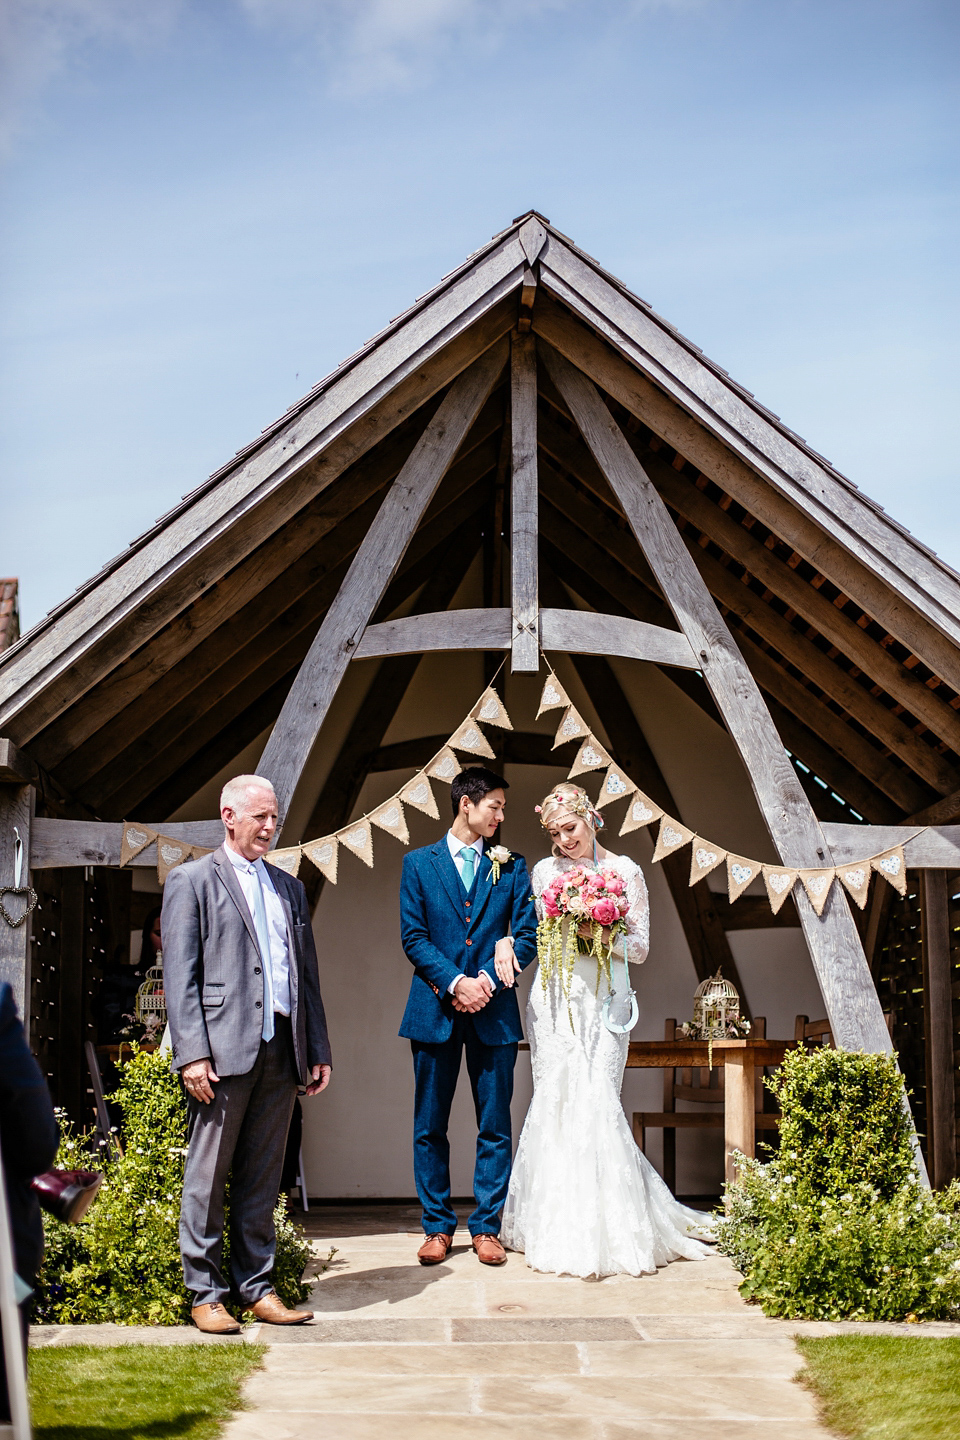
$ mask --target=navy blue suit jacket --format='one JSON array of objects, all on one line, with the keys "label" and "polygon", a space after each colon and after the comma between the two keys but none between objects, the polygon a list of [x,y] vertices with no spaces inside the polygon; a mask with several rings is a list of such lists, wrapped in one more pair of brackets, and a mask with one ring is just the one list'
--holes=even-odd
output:
[{"label": "navy blue suit jacket", "polygon": [[455,1013],[447,988],[459,973],[475,979],[482,970],[493,983],[495,994],[484,1008],[471,1016],[478,1038],[487,1045],[517,1043],[523,1035],[515,988],[503,986],[496,976],[493,958],[496,941],[511,932],[519,965],[525,967],[536,958],[536,915],[525,859],[516,853],[501,869],[498,884],[493,884],[486,844],[470,894],[465,891],[444,835],[436,844],[410,852],[404,857],[400,894],[401,941],[415,972],[399,1035],[423,1043],[441,1043],[451,1037]]}]

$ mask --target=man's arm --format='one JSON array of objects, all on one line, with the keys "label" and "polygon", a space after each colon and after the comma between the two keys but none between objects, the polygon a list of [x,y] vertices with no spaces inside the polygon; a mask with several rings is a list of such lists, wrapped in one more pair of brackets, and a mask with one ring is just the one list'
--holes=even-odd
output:
[{"label": "man's arm", "polygon": [[202,944],[199,903],[188,867],[178,867],[169,874],[165,884],[161,918],[164,986],[168,1020],[171,1032],[174,1066],[180,1070],[194,1062],[210,1058],[211,1052],[202,1005]]},{"label": "man's arm", "polygon": [[[527,867],[523,856],[515,855],[513,861],[513,883],[510,927],[514,953],[521,970],[531,963],[537,956],[536,935],[536,915]],[[494,956],[481,968],[479,974],[490,980],[494,993],[505,987],[496,973]],[[497,947],[508,945],[510,941],[500,940]]]},{"label": "man's arm", "polygon": [[[318,959],[305,888],[300,880],[291,878],[296,891],[295,913],[302,936],[303,958],[303,978],[302,991],[305,1008],[307,1052],[307,1063],[311,1070],[315,1083],[321,1079],[320,1071],[326,1071],[326,1084],[332,1067],[332,1056],[319,980]],[[308,1093],[319,1093],[309,1086]]]},{"label": "man's arm", "polygon": [[406,855],[403,860],[399,902],[400,914],[401,941],[405,954],[420,976],[433,986],[441,996],[446,994],[450,986],[462,973],[460,967],[443,954],[430,938],[426,910],[426,903],[418,871],[412,855]]}]

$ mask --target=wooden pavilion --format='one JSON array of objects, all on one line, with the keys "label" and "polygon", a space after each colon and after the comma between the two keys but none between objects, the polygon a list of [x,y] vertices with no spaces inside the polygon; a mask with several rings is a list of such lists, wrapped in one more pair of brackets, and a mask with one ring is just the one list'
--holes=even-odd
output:
[{"label": "wooden pavilion", "polygon": [[[739,977],[731,936],[736,929],[800,927],[837,1045],[881,1051],[898,1048],[935,1183],[955,1173],[956,982],[960,821],[960,578],[678,332],[534,211],[521,216],[394,321],[0,657],[0,884],[13,885],[13,825],[24,838],[40,906],[23,926],[0,925],[0,967],[29,1004],[33,1037],[61,1103],[85,1114],[84,1042],[101,964],[125,948],[143,896],[119,864],[121,820],[140,820],[197,845],[217,843],[215,786],[242,761],[273,778],[284,817],[281,846],[329,833],[350,820],[376,776],[423,764],[445,738],[428,702],[392,731],[426,655],[447,654],[451,676],[466,655],[488,681],[506,654],[510,685],[538,672],[541,646],[588,695],[611,755],[671,815],[685,809],[651,746],[628,675],[644,674],[730,739],[769,837],[769,859],[800,867],[831,865],[904,841],[911,883],[903,900],[879,882],[861,915],[836,885],[820,917],[799,885],[776,922],[759,895],[731,906],[705,883],[690,889],[686,857],[667,857],[662,870],[695,974]],[[557,767],[546,732],[519,725],[498,743],[506,766]],[[302,876],[317,901],[323,878],[305,864]]]}]

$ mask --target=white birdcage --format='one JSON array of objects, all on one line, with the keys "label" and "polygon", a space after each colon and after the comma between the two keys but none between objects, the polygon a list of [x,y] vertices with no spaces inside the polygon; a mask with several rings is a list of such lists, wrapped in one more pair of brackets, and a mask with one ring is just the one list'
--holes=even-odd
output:
[{"label": "white birdcage", "polygon": [[719,969],[717,973],[700,984],[695,993],[692,1030],[694,1038],[702,1040],[712,1040],[728,1038],[740,1034],[744,1027],[740,1014],[740,998],[734,984],[723,978]]},{"label": "white birdcage", "polygon": [[166,1010],[162,963],[162,955],[158,951],[157,962],[147,970],[145,979],[138,989],[135,1004],[135,1018],[151,1032],[162,1030],[166,1022]]}]

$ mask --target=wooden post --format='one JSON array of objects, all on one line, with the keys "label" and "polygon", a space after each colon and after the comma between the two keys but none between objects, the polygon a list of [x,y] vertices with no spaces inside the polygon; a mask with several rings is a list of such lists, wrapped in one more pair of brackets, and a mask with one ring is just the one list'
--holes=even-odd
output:
[{"label": "wooden post", "polygon": [[[797,778],[756,683],[673,522],[664,503],[590,379],[545,344],[539,354],[617,498],[676,619],[702,663],[702,673],[744,762],[761,811],[784,863],[798,867],[826,865],[828,850],[818,820]],[[838,1046],[888,1054],[893,1047],[845,895],[835,885],[821,917],[817,916],[805,892],[798,886],[795,892],[799,915]]]},{"label": "wooden post", "polygon": [[[22,887],[30,886],[30,848],[32,817],[35,806],[35,789],[30,785],[0,783],[0,886],[14,886],[14,854],[15,840],[14,827],[18,829],[23,844]],[[12,929],[0,915],[0,980],[11,984],[19,1013],[29,1034],[30,952],[32,917],[28,916],[21,924]],[[3,897],[6,910],[16,919],[25,908],[23,897],[8,894]]]},{"label": "wooden post", "polygon": [[922,955],[928,1134],[928,1162],[933,1185],[937,1188],[945,1187],[956,1176],[956,1160],[953,1035],[949,898],[947,875],[944,870],[925,869],[922,873]]},{"label": "wooden post", "polygon": [[538,547],[537,378],[535,341],[532,333],[513,337],[511,353],[511,408],[512,464],[511,502],[512,672],[535,673],[539,670],[538,595]]},{"label": "wooden post", "polygon": [[[676,1195],[676,1127],[665,1125],[662,1132],[663,1138],[663,1179],[673,1194]],[[673,1113],[676,1109],[675,1093],[676,1075],[674,1067],[666,1066],[663,1072],[663,1109],[665,1113]],[[667,1017],[664,1023],[664,1036],[666,1044],[674,1044],[676,1037],[676,1017]]]},{"label": "wooden post", "polygon": [[382,597],[428,505],[497,380],[506,359],[506,340],[489,347],[453,384],[393,484],[366,535],[290,689],[257,769],[274,783],[282,823],[304,767],[353,652]]},{"label": "wooden post", "polygon": [[724,1125],[725,1129],[725,1177],[729,1183],[737,1178],[732,1154],[735,1149],[752,1159],[755,1154],[755,1069],[753,1057],[749,1048],[727,1050],[724,1057],[725,1079]]}]

